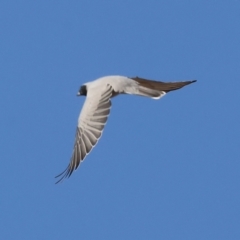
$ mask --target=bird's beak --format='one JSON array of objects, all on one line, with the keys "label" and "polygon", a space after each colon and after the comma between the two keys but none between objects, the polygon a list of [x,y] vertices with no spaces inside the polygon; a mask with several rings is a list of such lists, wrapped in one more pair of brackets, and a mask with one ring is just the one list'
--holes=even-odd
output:
[{"label": "bird's beak", "polygon": [[81,95],[79,91],[77,94],[77,96],[80,96]]}]

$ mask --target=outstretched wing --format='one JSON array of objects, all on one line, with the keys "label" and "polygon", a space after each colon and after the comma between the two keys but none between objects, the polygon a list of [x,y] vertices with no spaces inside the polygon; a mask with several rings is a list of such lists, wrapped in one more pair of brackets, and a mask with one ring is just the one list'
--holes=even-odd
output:
[{"label": "outstretched wing", "polygon": [[110,112],[111,104],[110,98],[111,98],[113,90],[111,86],[107,85],[105,89],[104,88],[102,92],[100,89],[93,89],[88,91],[87,97],[79,117],[74,146],[73,153],[69,164],[67,168],[60,174],[56,178],[60,178],[56,183],[60,182],[65,178],[70,177],[73,171],[77,169],[79,165],[96,144],[101,136]]},{"label": "outstretched wing", "polygon": [[148,96],[153,98],[158,99],[163,96],[167,93],[181,88],[189,84],[196,82],[196,80],[187,81],[177,82],[165,82],[149,80],[142,78],[137,77],[133,77],[132,80],[136,81],[139,85],[139,95]]}]

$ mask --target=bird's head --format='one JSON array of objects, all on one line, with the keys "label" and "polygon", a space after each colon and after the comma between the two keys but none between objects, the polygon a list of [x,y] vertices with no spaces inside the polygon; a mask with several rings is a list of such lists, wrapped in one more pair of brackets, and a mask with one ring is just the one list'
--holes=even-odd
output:
[{"label": "bird's head", "polygon": [[82,85],[79,90],[77,94],[77,96],[86,96],[87,94],[87,89],[86,85]]}]

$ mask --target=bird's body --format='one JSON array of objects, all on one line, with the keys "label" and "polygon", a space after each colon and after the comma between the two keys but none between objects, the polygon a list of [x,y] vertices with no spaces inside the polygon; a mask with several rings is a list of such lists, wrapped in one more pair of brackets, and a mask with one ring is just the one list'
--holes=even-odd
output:
[{"label": "bird's body", "polygon": [[71,160],[67,168],[60,175],[56,176],[60,178],[58,182],[71,175],[73,171],[77,169],[81,161],[83,161],[86,156],[96,144],[99,139],[100,138],[110,112],[111,104],[111,98],[120,94],[130,94],[143,96],[158,99],[170,91],[176,90],[196,81],[174,82],[165,83],[165,82],[154,81],[136,77],[134,78],[130,78],[122,76],[106,76],[108,77],[103,77],[91,82],[88,82],[81,86],[78,95],[83,95],[87,97],[79,117],[75,142]]},{"label": "bird's body", "polygon": [[97,80],[85,83],[84,85],[86,85],[88,90],[89,90],[90,94],[95,92],[90,90],[98,89],[98,91],[104,90],[104,88],[109,84],[112,88],[114,92],[118,93],[122,93],[128,91],[135,91],[138,85],[135,81],[126,77],[120,76],[106,76],[108,77],[104,77],[97,79]]}]

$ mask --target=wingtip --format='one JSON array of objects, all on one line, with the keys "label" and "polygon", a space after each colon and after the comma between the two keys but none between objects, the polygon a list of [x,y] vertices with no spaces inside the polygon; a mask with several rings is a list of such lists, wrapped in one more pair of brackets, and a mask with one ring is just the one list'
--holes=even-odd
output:
[{"label": "wingtip", "polygon": [[[57,184],[63,181],[64,179],[64,177],[62,177],[56,181],[55,184]],[[59,175],[55,177],[55,179],[59,177]]]}]

